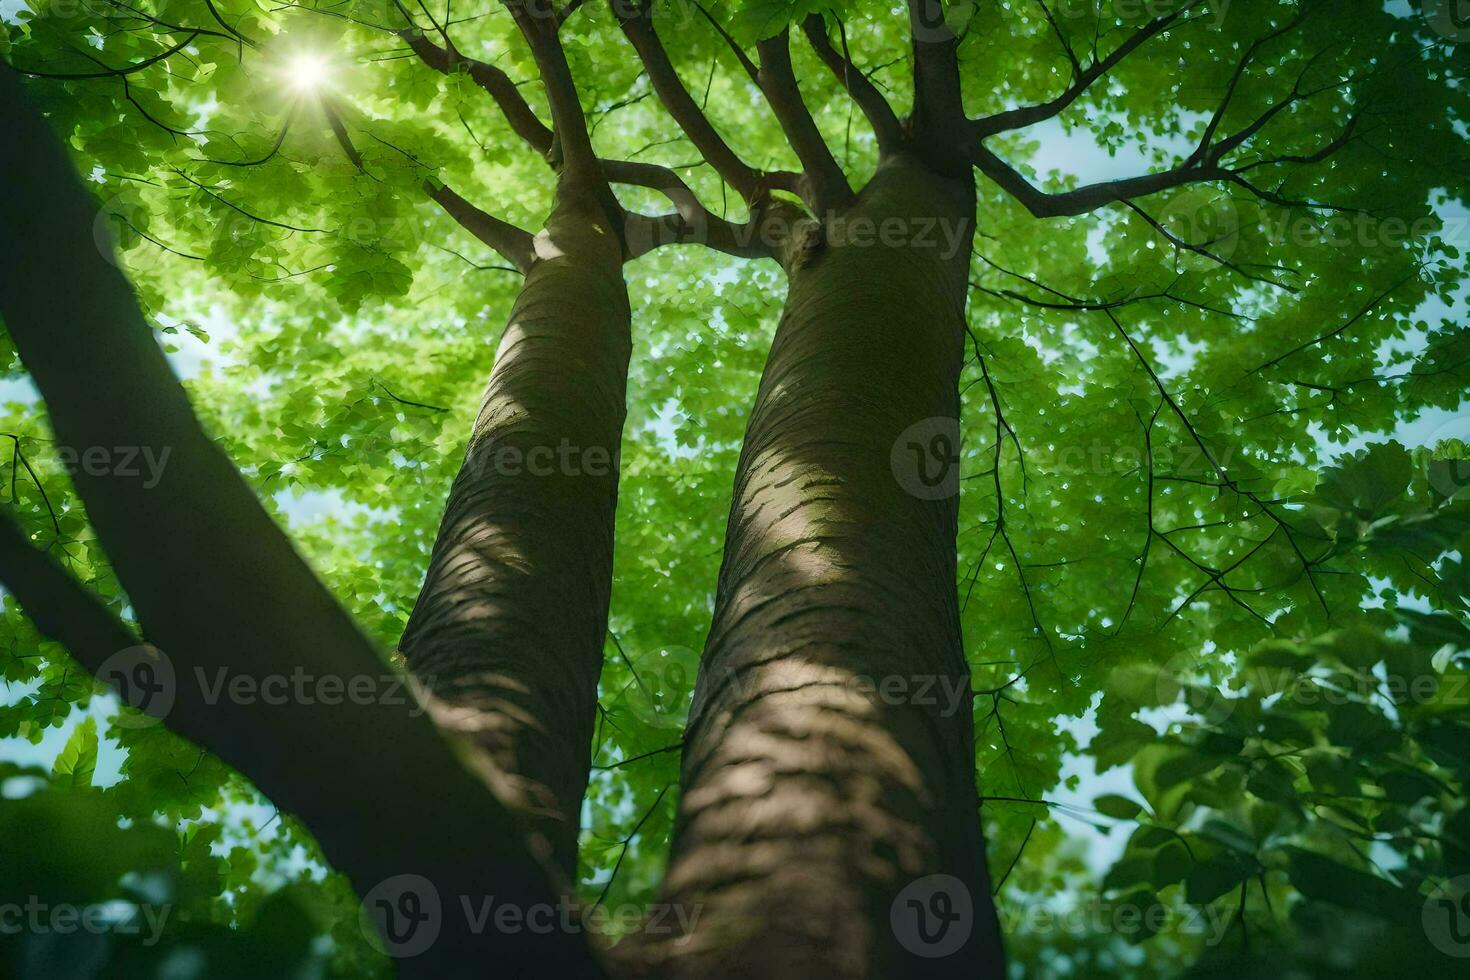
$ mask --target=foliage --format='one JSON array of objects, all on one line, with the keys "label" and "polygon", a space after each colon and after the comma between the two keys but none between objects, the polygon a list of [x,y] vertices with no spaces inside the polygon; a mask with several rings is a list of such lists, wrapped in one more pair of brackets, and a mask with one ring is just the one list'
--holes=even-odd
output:
[{"label": "foliage", "polygon": [[[1067,168],[1078,155],[1109,176],[1170,166],[1197,141],[1225,91],[1237,94],[1220,131],[1244,127],[1295,81],[1315,92],[1265,126],[1239,162],[1305,155],[1351,117],[1362,135],[1319,164],[1255,170],[1274,202],[1232,185],[1192,185],[1072,218],[1037,219],[996,185],[981,179],[964,399],[959,596],[976,691],[977,761],[993,872],[1016,971],[1039,976],[1285,975],[1362,975],[1449,962],[1425,941],[1420,910],[1444,880],[1469,873],[1469,507],[1463,397],[1470,375],[1470,335],[1463,325],[1468,44],[1452,44],[1410,3],[1342,3],[1266,45],[1236,83],[1240,55],[1297,4],[1239,0],[1198,9],[1199,22],[1156,38],[1055,122],[993,141],[1037,185],[1056,191],[1096,177]],[[38,0],[4,21],[0,55],[35,76],[27,87],[91,177],[125,264],[208,425],[348,609],[390,651],[405,623],[518,279],[422,194],[429,177],[526,228],[550,206],[551,175],[464,72],[434,73],[398,39],[406,11],[393,2]],[[0,957],[69,964],[73,975],[225,975],[230,962],[303,976],[385,973],[360,936],[351,889],[316,858],[311,838],[213,758],[116,708],[6,598],[0,625],[0,760],[0,784],[0,832],[9,842],[0,893],[174,915],[157,946],[123,934],[0,937]],[[690,246],[656,251],[627,268],[635,315],[612,618],[582,858],[583,892],[614,907],[651,899],[672,822],[682,722],[712,601],[735,459],[783,292],[777,268]],[[952,4],[971,113],[1045,101],[1067,83],[1072,57],[1109,49],[1139,25],[1141,3]],[[589,3],[561,32],[599,153],[666,164],[737,221],[744,207],[671,125],[607,10]],[[125,615],[128,603],[89,529],[20,364],[1,339],[12,468],[6,506],[83,581]],[[669,4],[658,17],[678,67],[729,141],[765,170],[797,165],[718,33],[689,5]],[[885,6],[752,0],[708,8],[744,44],[815,10],[842,22],[851,53],[904,111],[911,77],[906,24]],[[838,82],[794,42],[803,91],[839,161],[860,185],[877,149]],[[459,49],[528,81],[536,66],[498,2],[414,13],[449,25]],[[1088,903],[1169,910],[1165,929],[1045,925],[1037,907]],[[294,58],[324,56],[331,86],[317,99],[292,84]],[[325,110],[344,118],[362,167],[352,165]],[[538,85],[521,92],[548,119]]]}]

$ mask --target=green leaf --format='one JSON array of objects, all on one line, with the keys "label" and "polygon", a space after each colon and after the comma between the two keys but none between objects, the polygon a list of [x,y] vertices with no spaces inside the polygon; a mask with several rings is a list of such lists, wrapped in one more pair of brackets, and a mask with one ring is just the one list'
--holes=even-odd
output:
[{"label": "green leaf", "polygon": [[1215,900],[1239,885],[1253,874],[1253,866],[1230,854],[1221,854],[1195,865],[1186,878],[1185,887],[1187,899],[1194,904],[1206,904]]},{"label": "green leaf", "polygon": [[1291,848],[1288,872],[1293,885],[1308,897],[1335,905],[1363,910],[1386,918],[1407,915],[1411,909],[1416,914],[1420,903],[1418,899],[1379,877],[1350,867],[1318,853],[1298,848]]},{"label": "green leaf", "polygon": [[1120,820],[1130,820],[1136,818],[1142,811],[1142,806],[1135,801],[1117,794],[1105,794],[1094,800],[1094,807],[1102,814]]},{"label": "green leaf", "polygon": [[60,784],[75,787],[91,787],[98,757],[98,737],[94,719],[88,715],[76,728],[57,758],[52,771],[55,781]]}]

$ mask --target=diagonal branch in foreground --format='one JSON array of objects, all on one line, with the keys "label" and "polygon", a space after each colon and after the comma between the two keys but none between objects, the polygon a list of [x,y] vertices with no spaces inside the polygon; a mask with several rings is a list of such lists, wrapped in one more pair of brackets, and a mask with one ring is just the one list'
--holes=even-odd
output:
[{"label": "diagonal branch in foreground", "polygon": [[[170,463],[155,482],[78,472],[75,484],[148,639],[177,663],[177,691],[167,724],[244,773],[280,808],[296,814],[362,895],[383,888],[431,893],[454,908],[461,896],[493,892],[504,901],[555,907],[562,899],[541,862],[528,852],[516,822],[455,754],[410,698],[390,697],[382,682],[393,676],[379,654],[313,574],[200,423],[138,308],[129,283],[94,241],[96,208],[43,117],[26,103],[16,74],[0,65],[0,121],[14,138],[0,145],[0,179],[13,192],[0,198],[0,247],[14,258],[0,269],[0,316],[46,403],[58,444],[73,447],[126,445],[168,447]],[[519,971],[553,969],[582,977],[601,973],[581,935],[478,932],[453,915],[444,917],[438,942],[403,966],[405,976],[469,976],[487,955]],[[290,677],[302,671],[346,685],[365,677],[377,682],[381,697],[333,704],[314,698],[273,705],[208,697],[199,677]],[[454,807],[429,805],[448,796]],[[117,641],[99,628],[100,643]]]}]

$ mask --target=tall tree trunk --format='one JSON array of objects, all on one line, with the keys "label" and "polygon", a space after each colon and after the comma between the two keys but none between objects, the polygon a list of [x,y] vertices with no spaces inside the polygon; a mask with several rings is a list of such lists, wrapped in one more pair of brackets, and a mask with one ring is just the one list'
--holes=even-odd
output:
[{"label": "tall tree trunk", "polygon": [[1001,977],[1003,959],[985,863],[975,782],[972,701],[956,602],[958,379],[963,360],[964,309],[975,196],[970,180],[939,177],[908,156],[895,155],[850,206],[829,219],[826,240],[791,267],[787,304],[770,353],[740,457],[714,616],[690,715],[682,777],[683,794],[666,889],[667,901],[700,910],[695,932],[651,951],[654,971],[665,977],[753,976],[774,977],[944,976]]},{"label": "tall tree trunk", "polygon": [[487,753],[500,797],[523,814],[569,876],[575,873],[579,811],[586,786],[610,593],[619,450],[630,349],[630,310],[622,271],[623,249],[598,192],[564,176],[546,229],[537,239],[538,256],[514,305],[460,472],[453,485],[422,589],[399,646],[409,665],[435,695],[439,723],[467,735]]},{"label": "tall tree trunk", "polygon": [[[0,577],[83,664],[119,688],[120,695],[234,766],[314,834],[329,861],[365,896],[364,919],[379,925],[404,977],[482,976],[491,961],[507,976],[599,976],[602,972],[582,932],[486,929],[462,912],[462,903],[493,893],[501,905],[554,910],[561,899],[519,837],[515,821],[462,764],[402,690],[372,645],[310,570],[197,419],[121,272],[96,246],[97,208],[41,115],[25,101],[16,73],[0,62],[0,255],[0,316],[44,399],[57,446],[84,460],[147,449],[168,462],[149,483],[135,466],[81,466],[72,479],[154,651],[146,679],[118,659],[125,631],[100,625],[105,611],[81,612],[85,591],[56,584],[65,573],[13,530],[0,532]],[[235,679],[291,683],[302,676],[312,685],[306,697],[233,697]],[[372,698],[342,697],[371,681]]]}]

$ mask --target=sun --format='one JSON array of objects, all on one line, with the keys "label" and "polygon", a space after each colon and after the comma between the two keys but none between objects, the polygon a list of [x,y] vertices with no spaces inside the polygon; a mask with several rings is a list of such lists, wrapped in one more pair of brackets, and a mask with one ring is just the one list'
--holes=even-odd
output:
[{"label": "sun", "polygon": [[323,87],[329,76],[329,67],[325,58],[320,55],[312,53],[302,53],[293,57],[287,64],[287,76],[291,85],[301,91],[313,91]]}]

